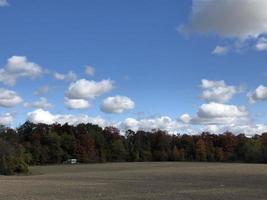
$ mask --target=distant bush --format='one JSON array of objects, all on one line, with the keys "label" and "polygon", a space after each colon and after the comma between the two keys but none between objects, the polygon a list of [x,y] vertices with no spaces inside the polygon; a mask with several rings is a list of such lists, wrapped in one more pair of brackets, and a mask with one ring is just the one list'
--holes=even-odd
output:
[{"label": "distant bush", "polygon": [[28,173],[28,166],[27,161],[28,157],[24,152],[23,148],[19,145],[14,146],[5,141],[1,139],[0,140],[0,174],[5,175],[11,175],[21,173]]}]

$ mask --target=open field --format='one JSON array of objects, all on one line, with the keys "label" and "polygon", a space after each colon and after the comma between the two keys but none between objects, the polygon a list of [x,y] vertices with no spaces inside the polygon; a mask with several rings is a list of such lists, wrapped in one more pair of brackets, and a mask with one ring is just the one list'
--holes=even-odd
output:
[{"label": "open field", "polygon": [[267,199],[267,165],[253,164],[232,164],[210,163],[184,163],[180,162],[174,163],[163,163],[118,163],[79,165],[45,166],[31,167],[32,176],[14,176],[12,177],[0,176],[0,199],[11,200],[64,200],[83,200],[87,199],[94,200],[99,199],[108,200],[139,199],[189,200],[192,199],[204,200],[240,199],[244,200],[249,199]]}]

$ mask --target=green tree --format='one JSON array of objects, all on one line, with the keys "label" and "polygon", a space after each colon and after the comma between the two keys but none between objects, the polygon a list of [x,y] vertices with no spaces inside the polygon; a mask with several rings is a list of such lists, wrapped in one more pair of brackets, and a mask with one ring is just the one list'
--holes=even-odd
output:
[{"label": "green tree", "polygon": [[262,147],[260,141],[255,139],[250,139],[252,140],[247,140],[244,145],[243,149],[245,162],[259,162],[261,160],[262,154]]},{"label": "green tree", "polygon": [[112,160],[115,161],[125,161],[126,159],[127,153],[124,146],[123,142],[119,139],[118,139],[114,141],[113,140],[111,149],[112,155]]},{"label": "green tree", "polygon": [[207,161],[207,151],[205,141],[204,143],[203,139],[199,139],[196,144],[196,160],[199,161]]},{"label": "green tree", "polygon": [[26,156],[24,150],[20,145],[16,145],[16,147],[15,147],[7,142],[0,139],[0,173],[4,175],[11,175],[19,173],[28,173],[28,165],[27,160],[28,162],[27,154]]},{"label": "green tree", "polygon": [[59,133],[52,131],[49,132],[49,133],[45,135],[43,139],[44,145],[43,153],[47,155],[48,153],[48,162],[51,163],[61,163],[63,158],[63,151],[61,147],[61,139],[60,135],[57,134]]},{"label": "green tree", "polygon": [[219,147],[216,147],[215,150],[215,160],[220,162],[225,161],[225,156],[224,155],[223,148]]},{"label": "green tree", "polygon": [[180,153],[177,148],[178,147],[174,146],[171,153],[170,160],[173,161],[179,161],[180,159]]}]

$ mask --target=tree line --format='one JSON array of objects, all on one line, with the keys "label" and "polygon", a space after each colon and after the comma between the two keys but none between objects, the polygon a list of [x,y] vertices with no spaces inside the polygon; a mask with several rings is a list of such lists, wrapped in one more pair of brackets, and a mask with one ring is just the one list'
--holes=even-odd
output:
[{"label": "tree line", "polygon": [[123,162],[127,161],[132,162],[155,161],[191,161],[224,162],[238,162],[267,163],[267,133],[251,137],[247,137],[243,134],[235,135],[229,131],[222,134],[212,134],[208,132],[204,132],[199,135],[193,135],[183,134],[171,135],[166,132],[161,130],[147,131],[136,131],[128,130],[123,136],[118,129],[111,127],[102,128],[97,125],[89,124],[80,124],[76,126],[55,124],[49,125],[26,122],[18,128],[14,129],[2,126],[0,128],[0,173],[4,174],[27,173],[29,165],[59,164],[69,159],[77,159],[79,163],[114,162]]}]

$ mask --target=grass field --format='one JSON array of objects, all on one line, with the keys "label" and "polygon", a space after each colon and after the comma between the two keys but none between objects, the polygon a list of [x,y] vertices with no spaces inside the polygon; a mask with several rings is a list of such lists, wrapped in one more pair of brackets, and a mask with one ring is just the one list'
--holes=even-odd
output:
[{"label": "grass field", "polygon": [[204,200],[241,199],[243,200],[252,199],[254,200],[267,199],[267,165],[253,164],[232,164],[210,163],[184,163],[180,162],[174,163],[163,163],[120,163],[77,165],[47,166],[31,167],[32,176],[11,176],[13,177],[0,176],[0,199],[7,200],[83,200],[94,200],[98,199],[109,200],[139,199],[164,200],[189,200],[193,199]]}]

